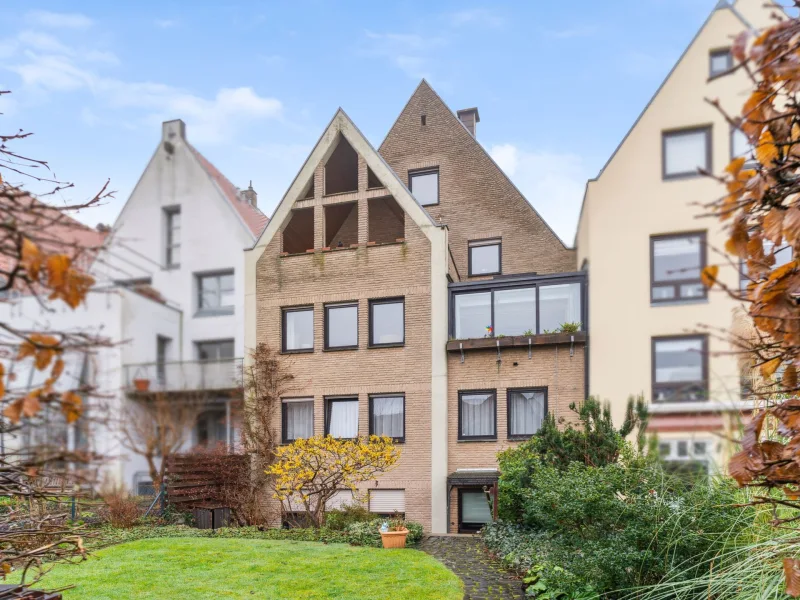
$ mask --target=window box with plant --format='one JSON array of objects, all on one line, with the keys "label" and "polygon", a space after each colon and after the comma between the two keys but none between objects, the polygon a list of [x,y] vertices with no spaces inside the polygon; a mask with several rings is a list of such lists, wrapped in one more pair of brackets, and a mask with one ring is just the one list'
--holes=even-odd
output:
[{"label": "window box with plant", "polygon": [[408,529],[405,525],[404,519],[400,518],[393,518],[382,525],[380,531],[383,548],[394,549],[406,547],[406,539],[409,533]]}]

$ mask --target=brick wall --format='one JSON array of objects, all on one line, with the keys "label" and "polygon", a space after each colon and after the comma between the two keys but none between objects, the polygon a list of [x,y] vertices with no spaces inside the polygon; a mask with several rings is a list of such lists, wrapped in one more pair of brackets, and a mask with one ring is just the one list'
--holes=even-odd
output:
[{"label": "brick wall", "polygon": [[[445,223],[449,229],[449,243],[462,279],[467,278],[467,245],[469,240],[502,237],[503,274],[536,272],[541,274],[576,271],[576,252],[565,247],[478,143],[424,80],[406,106],[378,150],[401,179],[408,185],[408,170],[439,166],[440,205],[425,207],[435,220]],[[549,202],[550,198],[530,198],[534,204]],[[426,114],[426,125],[422,126],[420,117]]]}]

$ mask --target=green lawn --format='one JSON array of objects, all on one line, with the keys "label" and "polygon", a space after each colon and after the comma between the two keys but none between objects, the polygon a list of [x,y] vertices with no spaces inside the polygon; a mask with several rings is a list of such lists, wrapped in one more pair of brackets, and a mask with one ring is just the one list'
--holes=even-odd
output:
[{"label": "green lawn", "polygon": [[214,598],[293,599],[303,598],[461,600],[464,589],[458,577],[426,553],[410,549],[389,550],[310,542],[234,539],[214,539],[168,538],[142,540],[113,546],[97,552],[85,562],[75,565],[57,565],[37,587],[51,589],[71,584],[78,586],[64,593],[65,600],[176,599],[206,600]]}]

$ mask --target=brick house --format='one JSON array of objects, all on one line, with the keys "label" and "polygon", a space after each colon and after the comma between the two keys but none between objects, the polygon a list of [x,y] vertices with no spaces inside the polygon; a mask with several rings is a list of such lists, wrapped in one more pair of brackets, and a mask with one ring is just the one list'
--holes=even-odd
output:
[{"label": "brick house", "polygon": [[[486,492],[497,479],[496,452],[518,443],[537,430],[546,411],[569,418],[569,403],[583,399],[586,387],[586,285],[583,273],[576,273],[576,254],[557,237],[476,140],[477,108],[453,113],[423,80],[376,151],[342,110],[337,111],[254,247],[245,254],[245,347],[264,342],[290,356],[299,390],[283,400],[279,427],[284,441],[318,433],[346,437],[381,432],[399,441],[403,452],[397,468],[365,486],[370,510],[377,513],[402,512],[435,533],[475,530],[492,515]],[[579,324],[578,331],[558,332],[565,323]]]}]

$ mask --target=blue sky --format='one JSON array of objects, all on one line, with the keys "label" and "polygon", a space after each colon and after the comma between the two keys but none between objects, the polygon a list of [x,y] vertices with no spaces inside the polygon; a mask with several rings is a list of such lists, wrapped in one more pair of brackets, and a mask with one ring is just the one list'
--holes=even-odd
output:
[{"label": "blue sky", "polygon": [[127,2],[4,0],[0,8],[6,38],[0,38],[0,88],[14,91],[0,99],[2,133],[22,129],[36,134],[15,149],[49,162],[57,176],[76,184],[55,201],[79,201],[91,196],[108,177],[117,198],[79,216],[89,224],[113,222],[158,143],[161,121],[177,117],[186,120],[188,139],[240,188],[252,180],[263,211],[270,214],[338,106],[342,106],[376,148],[423,76],[453,110],[478,105],[481,117],[478,138],[560,236],[571,245],[585,181],[597,173],[713,7],[717,0],[572,0],[568,2],[342,2],[316,1],[272,2],[150,1]]}]

